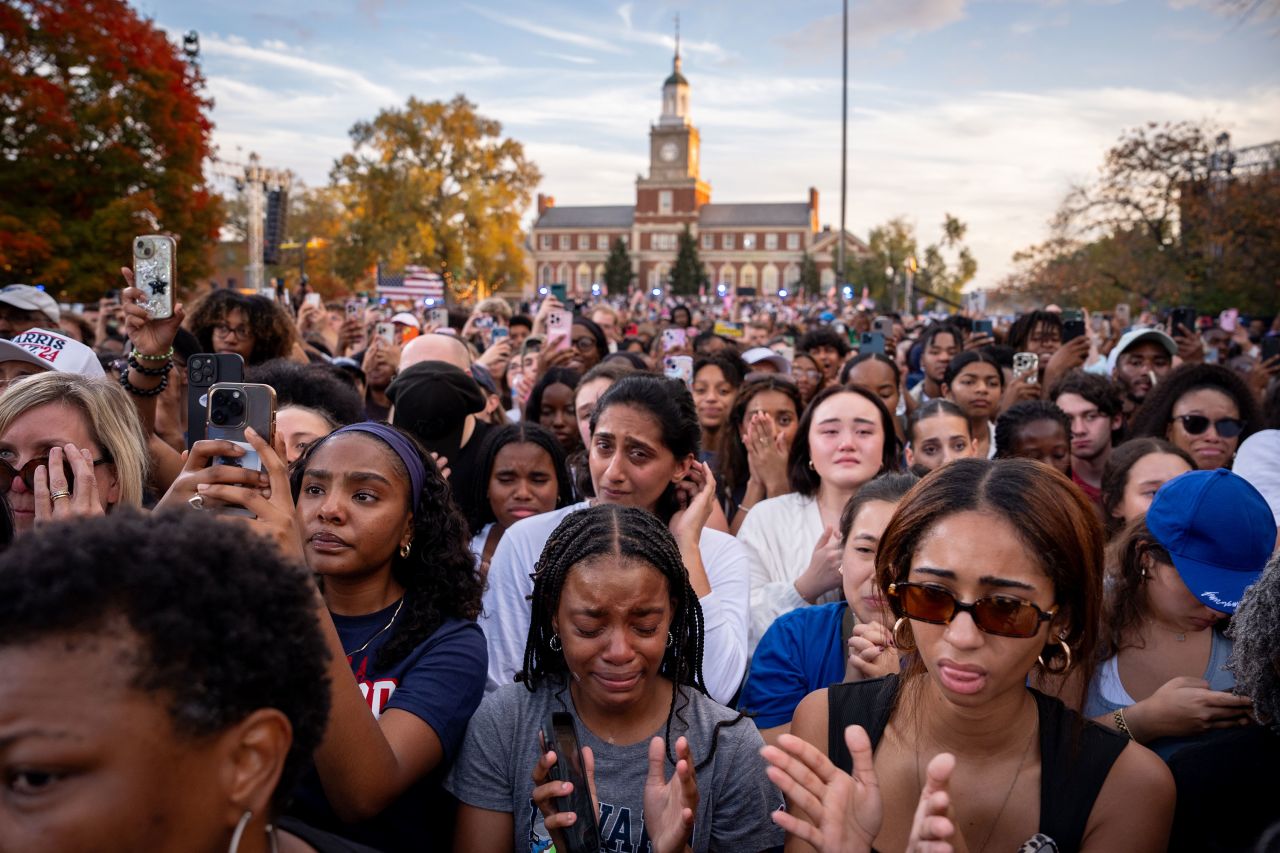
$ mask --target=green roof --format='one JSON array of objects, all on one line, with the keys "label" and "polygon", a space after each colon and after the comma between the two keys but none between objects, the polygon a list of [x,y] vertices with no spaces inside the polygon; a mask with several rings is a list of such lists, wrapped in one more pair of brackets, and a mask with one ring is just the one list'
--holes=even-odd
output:
[{"label": "green roof", "polygon": [[689,85],[687,80],[679,71],[675,71],[664,81],[664,87],[670,85]]}]

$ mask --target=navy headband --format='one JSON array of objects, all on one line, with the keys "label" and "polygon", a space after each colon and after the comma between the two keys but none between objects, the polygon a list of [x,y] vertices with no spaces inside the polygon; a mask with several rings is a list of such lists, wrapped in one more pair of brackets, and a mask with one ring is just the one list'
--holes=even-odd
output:
[{"label": "navy headband", "polygon": [[364,432],[377,437],[389,446],[400,458],[409,473],[412,492],[412,505],[415,515],[418,509],[421,493],[425,484],[426,474],[419,451],[398,430],[386,424],[373,422],[363,422],[341,427],[330,436],[353,432]]}]

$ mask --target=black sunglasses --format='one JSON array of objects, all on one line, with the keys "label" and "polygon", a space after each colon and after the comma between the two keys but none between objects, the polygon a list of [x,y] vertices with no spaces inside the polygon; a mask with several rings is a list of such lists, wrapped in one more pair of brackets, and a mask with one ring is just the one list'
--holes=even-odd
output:
[{"label": "black sunglasses", "polygon": [[[37,468],[42,465],[48,467],[48,457],[32,458],[19,469],[15,467],[6,460],[0,460],[0,492],[8,493],[15,478],[20,478],[29,491],[34,492],[35,486],[34,474]],[[64,454],[63,461],[63,471],[66,482],[69,486],[75,482],[74,472],[71,464]],[[105,463],[109,460],[104,457],[92,461],[94,467]]]},{"label": "black sunglasses", "polygon": [[986,633],[1007,637],[1028,638],[1035,636],[1042,622],[1052,619],[1058,610],[1056,606],[1046,612],[1030,602],[1005,596],[986,596],[969,603],[960,602],[954,594],[944,588],[932,585],[904,582],[889,585],[888,594],[899,601],[906,616],[911,619],[932,624],[949,624],[959,612],[967,612],[978,628]]},{"label": "black sunglasses", "polygon": [[1233,438],[1241,434],[1243,429],[1243,422],[1237,418],[1223,418],[1211,422],[1207,416],[1191,414],[1187,415],[1176,416],[1172,418],[1181,422],[1184,429],[1189,435],[1200,435],[1208,429],[1211,423],[1220,437],[1225,438]]}]

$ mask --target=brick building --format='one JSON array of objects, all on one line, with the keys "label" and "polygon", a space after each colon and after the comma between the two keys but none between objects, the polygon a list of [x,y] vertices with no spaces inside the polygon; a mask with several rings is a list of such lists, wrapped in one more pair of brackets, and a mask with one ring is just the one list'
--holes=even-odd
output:
[{"label": "brick building", "polygon": [[[638,284],[647,288],[664,286],[675,261],[679,235],[686,225],[698,241],[699,254],[711,283],[757,288],[762,295],[772,295],[781,287],[791,287],[799,278],[802,259],[807,252],[815,261],[824,291],[836,283],[837,232],[819,226],[819,192],[810,187],[806,201],[775,203],[711,203],[711,186],[700,178],[699,131],[689,118],[690,85],[682,73],[678,47],[671,73],[662,86],[662,116],[650,128],[650,163],[648,176],[637,178],[635,204],[602,206],[556,206],[554,197],[539,193],[531,240],[531,266],[537,286],[567,282],[575,292],[585,295],[593,283],[602,281],[605,263],[613,242],[620,238],[627,244]],[[863,241],[846,233],[846,256],[855,257],[868,251]]]}]

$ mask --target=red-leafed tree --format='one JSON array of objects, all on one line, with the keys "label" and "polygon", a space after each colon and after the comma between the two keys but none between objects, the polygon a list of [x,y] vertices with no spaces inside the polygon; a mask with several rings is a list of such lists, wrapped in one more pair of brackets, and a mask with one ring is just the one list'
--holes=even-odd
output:
[{"label": "red-leafed tree", "polygon": [[119,284],[118,268],[131,260],[131,236],[140,233],[167,233],[179,238],[179,281],[190,282],[207,272],[210,246],[221,220],[220,205],[205,183],[202,163],[210,151],[209,101],[201,96],[202,78],[161,31],[121,0],[8,0],[0,5],[0,283],[39,283],[66,299],[90,299]]}]

